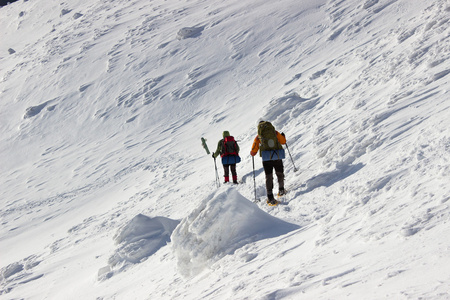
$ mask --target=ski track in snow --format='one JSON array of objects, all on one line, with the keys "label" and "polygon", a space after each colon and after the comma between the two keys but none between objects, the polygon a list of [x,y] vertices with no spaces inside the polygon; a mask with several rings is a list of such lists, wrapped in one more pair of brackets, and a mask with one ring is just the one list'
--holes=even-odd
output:
[{"label": "ski track in snow", "polygon": [[[364,1],[283,1],[270,3],[261,0],[221,2],[210,0],[197,2],[127,1],[61,2],[20,1],[0,8],[1,43],[0,55],[1,131],[0,232],[0,297],[35,299],[93,298],[104,299],[350,299],[449,299],[449,211],[450,145],[448,92],[450,68],[450,7],[447,1],[368,0]],[[270,120],[280,132],[287,133],[289,152],[285,161],[287,194],[278,207],[266,206],[264,173],[259,156],[255,156],[255,170],[248,154],[259,118]],[[230,131],[240,143],[242,161],[238,166],[239,186],[216,188],[214,164],[201,147],[200,137],[206,137],[212,153],[224,129]],[[223,171],[217,159],[219,180]],[[259,203],[253,204],[255,188]]]}]

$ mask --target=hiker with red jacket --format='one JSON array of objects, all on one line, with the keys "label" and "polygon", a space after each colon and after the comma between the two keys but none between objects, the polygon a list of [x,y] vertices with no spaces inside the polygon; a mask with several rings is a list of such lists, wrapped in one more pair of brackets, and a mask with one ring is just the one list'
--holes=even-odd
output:
[{"label": "hiker with red jacket", "polygon": [[239,156],[239,147],[233,136],[230,135],[229,131],[223,131],[223,138],[218,142],[217,149],[212,155],[214,159],[220,155],[222,159],[222,162],[224,170],[224,183],[229,182],[229,172],[231,168],[231,170],[233,183],[237,184],[238,183],[237,179],[236,164],[242,160]]},{"label": "hiker with red jacket", "polygon": [[255,157],[259,149],[263,162],[263,166],[266,178],[267,203],[270,205],[276,205],[279,203],[274,199],[273,190],[273,169],[277,177],[279,190],[278,195],[281,196],[285,194],[284,183],[284,168],[282,159],[285,159],[285,153],[282,145],[287,143],[284,133],[278,133],[270,122],[264,121],[260,121],[258,125],[258,135],[255,137],[250,154]]}]

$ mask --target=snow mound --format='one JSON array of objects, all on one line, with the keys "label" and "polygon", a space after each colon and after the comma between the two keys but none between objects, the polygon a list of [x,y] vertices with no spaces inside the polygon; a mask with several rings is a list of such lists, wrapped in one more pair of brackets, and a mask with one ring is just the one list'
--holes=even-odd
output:
[{"label": "snow mound", "polygon": [[201,35],[201,34],[204,29],[204,27],[184,27],[179,30],[177,34],[177,39],[181,40],[184,39],[191,38],[195,38]]},{"label": "snow mound", "polygon": [[156,252],[170,241],[170,236],[179,222],[165,217],[155,217],[153,218],[140,214],[133,218],[130,222],[118,231],[114,237],[115,243],[121,245],[109,259],[108,266],[99,270],[99,280],[110,278],[113,275],[112,268],[120,268],[127,265],[127,263],[139,263]]},{"label": "snow mound", "polygon": [[299,228],[299,226],[278,219],[261,210],[258,206],[244,197],[233,187],[222,187],[216,192],[207,197],[198,208],[191,213],[187,218],[183,219],[172,235],[172,247],[176,257],[180,273],[187,277],[196,275],[216,261],[247,244],[259,240],[279,236]]}]

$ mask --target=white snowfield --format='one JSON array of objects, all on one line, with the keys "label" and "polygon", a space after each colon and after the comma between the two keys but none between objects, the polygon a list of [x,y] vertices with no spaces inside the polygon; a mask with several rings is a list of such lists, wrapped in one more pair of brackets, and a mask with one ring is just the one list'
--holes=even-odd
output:
[{"label": "white snowfield", "polygon": [[[152,1],[96,0],[88,1],[22,0],[0,8],[0,299],[408,299],[450,299],[450,3],[446,0],[306,0]],[[287,138],[285,169],[287,194],[279,206],[269,207],[265,202],[265,178],[259,154],[253,160],[249,153],[259,119],[271,121]],[[213,152],[225,129],[240,143],[242,162],[236,165],[240,184],[217,186],[214,160],[202,149],[201,136]],[[216,160],[220,182],[224,173],[220,161]]]}]

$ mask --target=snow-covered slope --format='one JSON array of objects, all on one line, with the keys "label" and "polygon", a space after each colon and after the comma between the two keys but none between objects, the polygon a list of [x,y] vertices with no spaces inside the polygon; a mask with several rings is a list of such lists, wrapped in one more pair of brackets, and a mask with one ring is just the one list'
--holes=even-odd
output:
[{"label": "snow-covered slope", "polygon": [[[0,8],[0,211],[1,299],[378,299],[383,298],[450,299],[450,207],[450,131],[449,127],[450,29],[450,4],[445,0],[367,0],[193,1],[54,1],[19,1]],[[260,158],[255,156],[255,171],[249,154],[258,119],[269,120],[287,136],[289,155],[284,162],[288,194],[278,208],[265,206],[265,183]],[[226,129],[240,142],[242,162],[238,166],[239,186],[216,188],[214,162],[201,146],[200,137],[205,137],[211,151]],[[260,203],[253,204],[255,187]],[[223,172],[218,160],[219,177]]]}]

